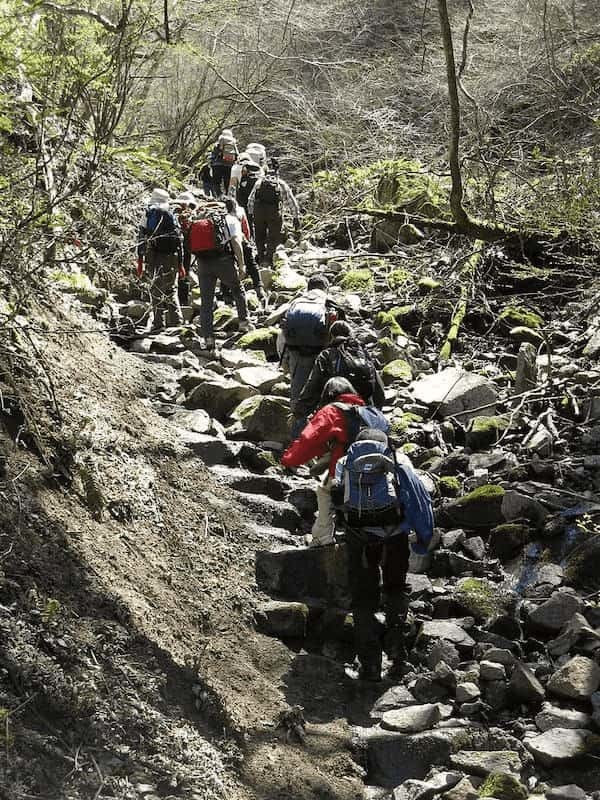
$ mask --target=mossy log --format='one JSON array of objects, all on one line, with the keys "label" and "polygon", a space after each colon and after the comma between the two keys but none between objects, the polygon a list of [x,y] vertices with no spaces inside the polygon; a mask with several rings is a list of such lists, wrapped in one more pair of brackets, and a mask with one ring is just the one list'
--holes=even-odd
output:
[{"label": "mossy log", "polygon": [[452,317],[449,330],[439,356],[440,361],[448,361],[456,343],[461,325],[467,312],[469,292],[471,288],[476,270],[481,260],[484,247],[484,242],[480,240],[476,240],[474,251],[460,271],[461,285],[461,294],[460,299]]}]

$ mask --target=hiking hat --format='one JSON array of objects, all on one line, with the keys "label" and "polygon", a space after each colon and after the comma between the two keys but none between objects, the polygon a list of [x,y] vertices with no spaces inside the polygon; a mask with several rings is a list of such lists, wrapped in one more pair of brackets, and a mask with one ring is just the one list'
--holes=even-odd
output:
[{"label": "hiking hat", "polygon": [[388,437],[384,431],[378,429],[370,428],[363,428],[356,437],[356,441],[375,441],[380,442],[386,444],[388,443]]},{"label": "hiking hat", "polygon": [[148,202],[149,205],[157,205],[168,204],[171,199],[169,194],[166,190],[159,188],[154,188]]},{"label": "hiking hat", "polygon": [[334,400],[339,396],[343,394],[356,394],[356,391],[350,382],[346,379],[342,377],[337,376],[331,378],[326,382],[321,395],[321,405],[324,405]]},{"label": "hiking hat", "polygon": [[330,331],[330,335],[331,339],[342,337],[346,338],[352,335],[352,331],[351,327],[347,322],[342,320],[338,320],[331,325]]},{"label": "hiking hat", "polygon": [[313,290],[318,289],[326,292],[329,287],[329,281],[324,275],[318,274],[312,276],[309,280],[307,286],[307,290]]},{"label": "hiking hat", "polygon": [[238,157],[238,163],[242,164],[250,162],[251,164],[253,160],[248,152],[242,152]]}]

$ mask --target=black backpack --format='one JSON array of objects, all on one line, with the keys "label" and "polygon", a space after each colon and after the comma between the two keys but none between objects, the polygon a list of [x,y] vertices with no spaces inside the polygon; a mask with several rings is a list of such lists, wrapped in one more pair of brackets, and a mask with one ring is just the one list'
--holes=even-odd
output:
[{"label": "black backpack", "polygon": [[282,199],[282,193],[281,186],[278,176],[270,175],[264,177],[257,189],[255,199],[262,205],[275,207],[276,208],[280,206]]},{"label": "black backpack", "polygon": [[178,250],[181,240],[181,233],[179,225],[172,211],[168,209],[164,209],[157,206],[150,206],[147,211],[147,230],[148,234],[147,243],[153,250],[166,254],[173,254]]},{"label": "black backpack", "polygon": [[362,346],[357,341],[349,340],[337,345],[337,355],[334,363],[335,375],[346,378],[365,401],[369,401],[373,393],[374,381],[374,366]]},{"label": "black backpack", "polygon": [[260,169],[257,165],[255,170],[245,167],[246,174],[242,174],[237,189],[237,202],[246,210],[249,196],[257,181],[260,175]]}]

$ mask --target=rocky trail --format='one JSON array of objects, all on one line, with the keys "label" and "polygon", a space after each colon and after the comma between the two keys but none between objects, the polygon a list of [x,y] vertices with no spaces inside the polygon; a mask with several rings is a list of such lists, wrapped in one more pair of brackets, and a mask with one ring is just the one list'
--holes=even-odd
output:
[{"label": "rocky trail", "polygon": [[[113,586],[126,640],[135,621],[135,648],[154,651],[158,677],[166,675],[162,712],[169,780],[156,781],[157,763],[147,756],[148,774],[124,789],[116,776],[114,741],[103,741],[96,765],[88,758],[89,796],[145,797],[378,798],[389,800],[477,800],[586,800],[600,798],[600,541],[595,522],[600,506],[600,368],[600,318],[596,318],[595,283],[572,258],[534,266],[517,262],[497,245],[482,252],[462,242],[426,240],[408,229],[404,244],[383,255],[346,249],[359,243],[365,220],[350,217],[338,250],[289,243],[263,277],[270,297],[269,311],[253,306],[257,330],[240,336],[233,312],[224,304],[217,310],[217,354],[202,350],[190,327],[153,336],[131,333],[147,309],[142,301],[95,303],[81,294],[64,298],[70,315],[92,312],[120,346],[109,351],[104,337],[94,339],[98,373],[91,376],[72,350],[61,367],[63,382],[78,372],[83,384],[72,421],[80,436],[76,449],[86,455],[77,470],[80,500],[90,518],[80,524],[78,552],[104,588]],[[275,339],[285,304],[316,270],[329,276],[333,294],[382,368],[388,413],[395,435],[420,471],[435,500],[439,544],[419,571],[410,571],[409,658],[403,681],[370,685],[351,679],[352,630],[342,536],[335,546],[307,549],[303,544],[316,508],[315,483],[307,468],[284,473],[277,461],[288,439],[288,385],[276,362]],[[115,383],[100,418],[88,402],[109,378]],[[45,509],[70,520],[83,512],[59,508],[62,501],[45,490]],[[174,714],[187,750],[173,770]],[[443,349],[458,308],[467,300],[449,353]],[[55,382],[65,353],[48,347]],[[59,663],[62,629],[46,633]],[[138,697],[152,689],[142,671],[134,678]],[[198,753],[203,752],[211,785],[203,782]],[[127,503],[116,488],[126,478],[129,488]],[[134,396],[135,421],[123,408]]]}]

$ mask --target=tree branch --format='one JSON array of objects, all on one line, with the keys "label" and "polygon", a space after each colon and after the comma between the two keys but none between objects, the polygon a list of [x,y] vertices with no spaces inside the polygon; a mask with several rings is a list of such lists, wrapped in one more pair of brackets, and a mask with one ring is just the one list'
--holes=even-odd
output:
[{"label": "tree branch", "polygon": [[79,7],[67,5],[63,5],[46,0],[40,0],[39,2],[27,3],[32,10],[36,10],[42,8],[68,16],[82,16],[97,22],[107,30],[113,33],[119,32],[123,26],[123,18],[116,24],[105,16],[95,11]]}]

